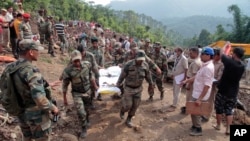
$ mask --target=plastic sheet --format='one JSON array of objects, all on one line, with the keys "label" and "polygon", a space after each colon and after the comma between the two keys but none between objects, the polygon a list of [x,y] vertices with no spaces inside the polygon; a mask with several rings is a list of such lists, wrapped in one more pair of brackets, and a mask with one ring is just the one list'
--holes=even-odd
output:
[{"label": "plastic sheet", "polygon": [[100,69],[99,71],[100,75],[99,80],[99,89],[97,91],[98,94],[103,94],[101,95],[109,94],[113,95],[114,94],[120,94],[121,92],[119,88],[115,86],[117,85],[116,84],[118,80],[121,73],[121,68],[118,66],[112,66],[106,69]]}]

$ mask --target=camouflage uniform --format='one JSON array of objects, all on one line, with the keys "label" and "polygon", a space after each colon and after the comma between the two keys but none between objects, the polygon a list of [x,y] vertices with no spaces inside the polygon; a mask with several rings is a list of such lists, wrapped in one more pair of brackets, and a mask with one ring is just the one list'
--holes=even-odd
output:
[{"label": "camouflage uniform", "polygon": [[136,65],[136,59],[129,61],[125,64],[117,83],[118,86],[122,85],[123,81],[124,81],[124,92],[123,96],[121,100],[121,111],[120,115],[123,120],[124,113],[128,111],[128,115],[126,123],[128,127],[132,127],[131,123],[131,119],[135,114],[136,111],[140,104],[141,100],[141,93],[143,89],[142,85],[144,78],[146,79],[150,86],[151,85],[153,84],[150,73],[148,64],[144,61],[143,61],[141,66]]},{"label": "camouflage uniform", "polygon": [[32,35],[33,35],[30,24],[28,23],[30,22],[22,22],[19,27],[20,35],[21,40],[24,39],[32,39]]},{"label": "camouflage uniform", "polygon": [[96,62],[99,68],[100,67],[104,67],[104,56],[102,50],[98,47],[99,48],[90,47],[88,51],[92,53],[94,55]]},{"label": "camouflage uniform", "polygon": [[[92,66],[91,69],[95,76],[96,83],[99,84],[99,80],[98,82],[100,76],[97,63],[96,62],[94,55],[90,52],[89,51],[85,51],[85,56],[83,57],[82,58],[83,61],[87,61],[90,62],[91,66]],[[95,91],[93,86],[91,86],[91,91],[92,89],[91,96],[91,101],[92,103],[92,101],[95,96]],[[93,107],[93,103],[90,104],[92,104]]]},{"label": "camouflage uniform", "polygon": [[95,78],[93,77],[92,73],[91,68],[92,67],[90,63],[86,61],[81,61],[81,69],[78,69],[71,64],[64,69],[62,79],[63,77],[63,86],[62,84],[63,93],[66,93],[68,89],[68,86],[71,82],[72,91],[72,95],[74,103],[76,107],[78,116],[80,120],[82,128],[86,128],[87,123],[88,121],[89,113],[88,106],[89,108],[91,102],[90,98],[91,92],[90,85],[91,87],[91,80]]},{"label": "camouflage uniform", "polygon": [[[127,52],[125,55],[124,59],[124,63],[128,62],[127,61],[135,59],[137,51],[138,52],[142,52],[146,53],[142,50],[139,50],[139,49],[134,53],[131,51]],[[154,69],[152,70],[156,69],[157,66],[146,54],[145,59],[147,60],[145,60],[148,64],[150,69]]]},{"label": "camouflage uniform", "polygon": [[52,55],[51,56],[55,57],[54,52],[53,42],[52,38],[51,38],[53,34],[52,23],[50,20],[48,20],[44,23],[47,24],[47,28],[46,26],[47,30],[47,33],[45,35],[45,39],[48,43],[48,53]]},{"label": "camouflage uniform", "polygon": [[45,36],[44,38],[45,35],[41,32],[40,27],[41,24],[45,22],[44,18],[42,17],[44,16],[38,15],[37,21],[37,25],[40,37],[40,41],[43,45],[44,40]]},{"label": "camouflage uniform", "polygon": [[[54,104],[51,103],[46,96],[44,84],[45,82],[38,68],[34,67],[31,62],[25,59],[21,58],[12,64],[17,66],[26,63],[28,66],[20,68],[13,76],[13,79],[15,83],[15,87],[17,92],[19,92],[23,102],[23,106],[26,111],[18,117],[22,131],[26,141],[30,141],[32,139],[46,141],[50,140],[49,134],[51,133],[51,121],[49,117],[49,110],[56,108]],[[31,49],[39,49],[33,45],[32,40],[23,39],[20,43],[20,50]]]},{"label": "camouflage uniform", "polygon": [[149,58],[151,58],[153,50],[153,47],[149,45],[148,47],[145,43],[144,45],[140,47],[141,50],[145,50],[144,51]]},{"label": "camouflage uniform", "polygon": [[[166,72],[167,68],[167,61],[166,57],[163,52],[159,51],[161,52],[158,53],[154,51],[152,54],[151,58],[161,70],[162,72]],[[152,79],[154,83],[154,85],[156,84],[161,94],[161,99],[163,99],[164,95],[164,91],[163,82],[164,74],[158,75],[154,71],[150,74],[152,74]],[[152,98],[154,94],[154,90],[152,91],[148,91],[148,92],[150,96],[150,98]]]},{"label": "camouflage uniform", "polygon": [[112,55],[114,59],[113,61],[115,65],[122,64],[123,64],[124,60],[125,51],[122,47],[121,49],[121,44],[118,42],[117,41],[114,45]]}]

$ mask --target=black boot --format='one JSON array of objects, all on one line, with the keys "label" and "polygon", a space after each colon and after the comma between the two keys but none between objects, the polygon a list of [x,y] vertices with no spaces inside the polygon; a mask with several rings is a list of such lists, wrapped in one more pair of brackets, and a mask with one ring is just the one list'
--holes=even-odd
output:
[{"label": "black boot", "polygon": [[190,133],[191,136],[202,136],[202,128],[200,127],[195,127]]},{"label": "black boot", "polygon": [[91,125],[89,118],[89,115],[87,115],[86,118],[86,127],[88,127],[88,129]]},{"label": "black boot", "polygon": [[56,57],[54,53],[51,53],[51,57]]},{"label": "black boot", "polygon": [[131,120],[132,120],[132,116],[128,115],[126,122],[127,127],[132,128],[133,126]]},{"label": "black boot", "polygon": [[164,91],[162,91],[160,95],[160,99],[163,100],[164,96]]},{"label": "black boot", "polygon": [[102,101],[102,98],[100,94],[97,96],[97,100],[99,101]]},{"label": "black boot", "polygon": [[124,112],[120,111],[120,118],[123,119],[124,119]]},{"label": "black boot", "polygon": [[85,138],[87,135],[87,129],[84,125],[84,127],[82,127],[82,130],[80,134],[80,138]]}]

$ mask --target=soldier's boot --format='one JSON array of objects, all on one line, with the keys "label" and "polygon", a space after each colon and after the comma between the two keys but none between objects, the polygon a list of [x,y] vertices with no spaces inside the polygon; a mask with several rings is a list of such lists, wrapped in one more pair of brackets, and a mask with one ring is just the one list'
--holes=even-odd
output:
[{"label": "soldier's boot", "polygon": [[89,118],[89,115],[87,115],[86,118],[86,127],[90,127],[91,125]]},{"label": "soldier's boot", "polygon": [[160,99],[163,100],[164,96],[164,91],[161,91],[160,95]]},{"label": "soldier's boot", "polygon": [[153,96],[151,96],[145,101],[150,102],[154,101],[153,100]]},{"label": "soldier's boot", "polygon": [[120,112],[120,118],[123,119],[124,119],[124,115],[125,113],[121,111]]},{"label": "soldier's boot", "polygon": [[99,94],[97,97],[98,102],[99,101],[102,101],[102,96]]},{"label": "soldier's boot", "polygon": [[87,129],[84,125],[84,127],[82,127],[82,130],[80,134],[80,138],[85,138],[87,135]]},{"label": "soldier's boot", "polygon": [[131,123],[132,117],[133,116],[128,115],[127,119],[125,123],[127,127],[132,128],[133,126],[132,121]]},{"label": "soldier's boot", "polygon": [[51,52],[51,57],[56,57],[54,53],[55,52]]}]

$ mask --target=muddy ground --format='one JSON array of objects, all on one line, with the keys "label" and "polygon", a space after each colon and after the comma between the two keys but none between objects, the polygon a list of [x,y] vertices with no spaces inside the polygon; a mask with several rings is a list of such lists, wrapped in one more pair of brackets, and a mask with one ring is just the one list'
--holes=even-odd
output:
[{"label": "muddy ground", "polygon": [[[110,95],[103,95],[103,101],[95,101],[96,109],[91,111],[90,119],[91,125],[88,130],[88,136],[84,139],[79,139],[79,141],[154,141],[229,141],[229,137],[224,134],[225,130],[224,126],[220,132],[213,129],[212,125],[216,123],[214,116],[206,123],[202,124],[203,130],[203,136],[195,137],[189,136],[189,129],[191,126],[191,120],[190,115],[185,115],[180,113],[180,107],[185,105],[185,89],[183,89],[180,97],[179,106],[175,112],[166,112],[166,109],[171,105],[172,99],[172,86],[171,82],[165,83],[164,84],[166,92],[163,100],[160,100],[160,95],[157,89],[155,91],[154,102],[146,102],[148,95],[146,89],[148,85],[145,81],[143,85],[145,89],[143,91],[141,104],[132,121],[135,125],[134,129],[125,127],[124,121],[119,118],[120,101],[112,99]],[[53,123],[53,130],[52,141],[73,141],[78,135],[80,131],[80,128],[75,109],[74,108],[70,91],[68,92],[69,106],[65,108],[62,104],[63,103],[62,99],[61,88],[57,87],[53,92],[53,96],[57,99],[58,106],[61,110],[61,114],[62,118],[56,123]],[[51,82],[58,80],[63,69],[69,60],[67,56],[61,56],[58,53],[56,58],[51,58],[44,50],[41,54],[39,61],[34,63],[40,70],[46,79]],[[12,124],[7,124],[0,129],[0,140],[13,140],[20,141],[21,139],[20,129],[16,123],[10,123]],[[250,107],[249,103],[250,103],[249,99],[250,89],[242,82],[242,88],[240,91],[240,98],[246,105],[246,107]],[[238,124],[242,124],[242,122],[235,122]]]}]

